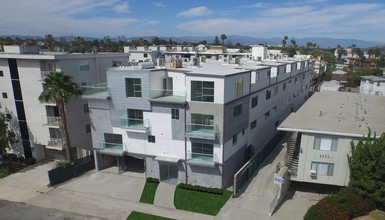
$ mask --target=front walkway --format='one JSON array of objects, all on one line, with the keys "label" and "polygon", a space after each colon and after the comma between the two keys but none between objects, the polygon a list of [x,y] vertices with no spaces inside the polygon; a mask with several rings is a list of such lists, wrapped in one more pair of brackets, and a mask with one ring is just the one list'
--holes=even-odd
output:
[{"label": "front walkway", "polygon": [[170,208],[174,208],[175,210],[174,201],[174,195],[176,187],[177,186],[172,184],[161,182],[160,182],[157,188],[154,201],[154,205],[164,207]]}]

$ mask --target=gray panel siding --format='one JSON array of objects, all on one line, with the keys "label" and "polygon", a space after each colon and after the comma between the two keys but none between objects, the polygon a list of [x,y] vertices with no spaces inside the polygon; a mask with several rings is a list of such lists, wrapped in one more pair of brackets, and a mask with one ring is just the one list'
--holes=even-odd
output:
[{"label": "gray panel siding", "polygon": [[245,161],[245,151],[247,147],[246,145],[241,148],[229,158],[225,161],[224,162],[224,167],[223,184],[224,188],[226,188],[230,186],[233,182],[234,174],[244,165]]},{"label": "gray panel siding", "polygon": [[[167,164],[167,163],[154,160],[155,159],[151,157],[147,157],[145,158],[146,164],[146,177],[150,177],[160,179],[160,176],[159,163]],[[186,177],[186,172],[185,163],[180,161],[177,163],[178,169],[178,183],[185,183]],[[175,165],[176,164],[170,163],[171,165]]]},{"label": "gray panel siding", "polygon": [[104,141],[104,133],[112,133],[112,129],[110,117],[110,112],[108,108],[109,108],[108,101],[93,100],[89,100],[89,112],[91,120],[91,127],[92,141],[93,147],[97,148],[99,147],[99,143]]},{"label": "gray panel siding", "polygon": [[[231,139],[232,139],[234,134],[239,133],[241,132],[243,128],[247,129],[248,128],[249,120],[249,116],[250,96],[248,96],[243,98],[231,103],[232,104],[225,105],[224,110],[224,125],[223,142],[225,143]],[[234,107],[239,104],[242,104],[242,112],[240,116],[234,117]]]},{"label": "gray panel siding", "polygon": [[[108,84],[109,88],[110,86],[111,98],[111,118],[113,126],[120,126],[120,121],[121,117],[127,117],[127,109],[139,109],[149,111],[151,108],[150,102],[148,101],[149,97],[149,71],[145,70],[138,70],[137,72],[129,71],[131,72],[117,71],[111,71],[113,70],[107,72]],[[125,79],[128,78],[141,78],[141,82],[142,98],[134,98],[126,97],[126,90]]]}]

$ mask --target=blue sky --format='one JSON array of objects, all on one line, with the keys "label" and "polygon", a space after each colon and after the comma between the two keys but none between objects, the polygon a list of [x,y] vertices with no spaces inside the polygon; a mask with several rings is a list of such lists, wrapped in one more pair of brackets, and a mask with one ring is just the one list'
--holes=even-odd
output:
[{"label": "blue sky", "polygon": [[357,39],[385,42],[385,0],[379,0],[368,1],[362,0],[287,0],[254,1],[248,0],[229,1],[211,0],[159,0],[154,1],[132,0],[6,0],[1,3],[0,14],[0,35],[40,35],[51,34],[55,36],[68,35],[98,37],[124,35],[128,37],[151,35],[160,36],[213,36],[222,34],[261,37],[281,37],[286,35],[292,38],[317,37],[323,37]]}]

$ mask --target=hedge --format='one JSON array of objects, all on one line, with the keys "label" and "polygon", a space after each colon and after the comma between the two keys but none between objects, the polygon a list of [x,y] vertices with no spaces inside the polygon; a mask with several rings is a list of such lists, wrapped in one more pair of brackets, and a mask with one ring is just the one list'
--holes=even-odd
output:
[{"label": "hedge", "polygon": [[197,185],[194,185],[181,183],[177,186],[180,187],[180,188],[189,190],[203,192],[215,194],[222,195],[224,193],[224,189],[214,188],[209,188]]}]

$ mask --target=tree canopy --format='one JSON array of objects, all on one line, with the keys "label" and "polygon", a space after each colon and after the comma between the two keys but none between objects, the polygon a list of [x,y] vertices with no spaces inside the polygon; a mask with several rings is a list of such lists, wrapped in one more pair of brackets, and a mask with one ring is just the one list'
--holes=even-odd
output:
[{"label": "tree canopy", "polygon": [[6,148],[17,142],[16,136],[14,132],[10,131],[8,125],[9,120],[0,110],[0,154],[4,153]]},{"label": "tree canopy", "polygon": [[378,137],[375,134],[372,136],[370,129],[367,137],[361,139],[357,144],[351,143],[351,156],[348,156],[348,159],[350,171],[350,186],[357,190],[357,192],[372,199],[376,203],[377,207],[383,210],[385,209],[385,133]]}]

